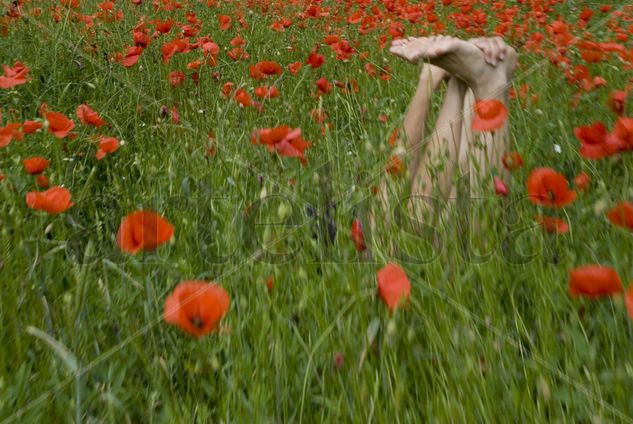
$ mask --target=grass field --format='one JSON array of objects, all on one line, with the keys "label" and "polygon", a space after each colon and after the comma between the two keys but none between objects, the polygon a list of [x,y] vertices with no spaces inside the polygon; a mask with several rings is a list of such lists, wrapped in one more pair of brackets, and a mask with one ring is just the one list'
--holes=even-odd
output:
[{"label": "grass field", "polygon": [[[597,160],[585,157],[573,129],[602,121],[610,132],[631,110],[631,100],[613,104],[614,93],[633,89],[633,8],[624,1],[607,4],[552,0],[500,1],[318,1],[122,0],[100,3],[94,0],[2,1],[0,63],[12,68],[17,60],[29,68],[26,79],[6,72],[0,92],[0,286],[0,422],[585,422],[633,422],[633,293],[627,314],[626,296],[570,296],[570,270],[591,263],[615,268],[626,290],[633,279],[633,214],[627,226],[612,224],[606,214],[619,203],[633,200],[633,159],[626,149]],[[512,171],[509,197],[496,196],[491,182],[482,197],[459,203],[441,224],[425,225],[408,215],[406,178],[384,172],[393,148],[387,142],[402,120],[420,69],[388,54],[392,38],[441,32],[469,38],[500,31],[521,55],[509,109],[512,146],[523,158],[524,166]],[[180,281],[214,281],[229,293],[230,306],[216,331],[194,338],[164,320],[165,302]],[[153,210],[173,225],[173,237],[161,246],[132,254],[121,248],[116,237],[124,217],[137,210]],[[578,199],[563,208],[539,207],[529,198],[526,183],[532,170],[547,166],[565,175]],[[74,204],[58,214],[33,209],[26,193],[44,190],[45,182],[26,171],[22,160],[37,156],[47,159],[47,185],[68,188]],[[251,141],[253,131],[284,125],[299,129],[310,144],[303,160],[273,153]],[[392,312],[377,294],[377,271],[390,262],[400,265],[412,285],[408,300]],[[385,180],[402,198],[384,212],[372,194]],[[546,232],[534,221],[536,214],[564,218],[570,230],[560,234]],[[62,113],[74,122],[74,134],[53,134],[49,111]],[[81,123],[75,109],[86,103],[106,121],[101,127]],[[282,71],[257,80],[248,68],[262,61],[275,61]],[[358,251],[349,234],[354,219],[361,221],[367,250]],[[100,136],[115,137],[119,148],[97,160]],[[279,97],[258,99],[255,88],[275,85]],[[583,171],[591,178],[590,187],[581,191],[572,181]],[[311,52],[323,55],[324,63],[315,68],[306,62]],[[319,95],[316,81],[325,76],[333,90]],[[24,138],[28,119],[44,125]],[[303,66],[294,73],[287,66],[297,61]]]}]

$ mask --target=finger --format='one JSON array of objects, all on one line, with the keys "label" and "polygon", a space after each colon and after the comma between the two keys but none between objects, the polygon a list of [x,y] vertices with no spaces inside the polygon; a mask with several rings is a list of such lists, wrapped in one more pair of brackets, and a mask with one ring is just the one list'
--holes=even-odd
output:
[{"label": "finger", "polygon": [[507,46],[501,37],[496,37],[495,42],[497,46],[498,51],[498,55],[497,56],[500,60],[504,60],[506,56],[507,50]]},{"label": "finger", "polygon": [[492,65],[495,66],[498,64],[499,51],[500,49],[498,44],[493,40],[491,40],[490,45],[490,56],[492,61]]},{"label": "finger", "polygon": [[486,39],[480,38],[478,38],[471,41],[475,46],[481,50],[484,57],[485,62],[491,65],[492,65],[492,60],[491,60],[489,44],[490,44]]},{"label": "finger", "polygon": [[403,54],[403,48],[400,46],[392,46],[389,51],[393,54],[397,56],[402,56]]},{"label": "finger", "polygon": [[492,66],[495,66],[494,59],[494,54],[493,47],[490,41],[491,40],[485,39],[487,40],[482,40],[482,44],[483,48],[482,49],[486,63],[487,63]]}]

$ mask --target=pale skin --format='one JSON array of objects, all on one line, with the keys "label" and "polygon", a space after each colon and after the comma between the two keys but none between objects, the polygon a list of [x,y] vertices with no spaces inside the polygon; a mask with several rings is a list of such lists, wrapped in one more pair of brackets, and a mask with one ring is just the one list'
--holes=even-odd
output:
[{"label": "pale skin", "polygon": [[[471,124],[474,100],[497,99],[506,105],[509,85],[517,60],[517,53],[498,37],[473,39],[466,41],[446,36],[395,39],[389,52],[414,64],[423,64],[417,88],[406,113],[404,124],[406,146],[412,157],[409,167],[412,196],[423,196],[428,199],[438,195],[444,200],[456,196],[453,181],[456,171],[470,174],[474,181],[480,181],[489,174],[494,166],[504,176],[501,165],[501,157],[508,149],[507,125],[493,133],[480,133],[478,137],[472,137]],[[424,131],[433,94],[443,80],[448,80],[446,94],[436,124],[430,138],[425,140]],[[477,190],[471,185],[471,191]]]}]

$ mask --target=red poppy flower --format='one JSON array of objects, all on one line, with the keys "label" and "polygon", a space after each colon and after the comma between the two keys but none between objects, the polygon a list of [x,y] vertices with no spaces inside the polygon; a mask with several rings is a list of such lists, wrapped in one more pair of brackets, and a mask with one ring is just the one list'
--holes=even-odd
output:
[{"label": "red poppy flower", "polygon": [[76,114],[80,122],[84,125],[91,125],[97,128],[104,126],[105,122],[98,113],[94,111],[91,107],[86,104],[82,104],[76,109]]},{"label": "red poppy flower", "polygon": [[280,95],[278,88],[274,86],[269,87],[263,86],[259,86],[261,87],[257,87],[254,91],[255,95],[260,98],[269,98],[267,99],[279,97],[278,96]]},{"label": "red poppy flower", "polygon": [[156,19],[154,22],[154,26],[157,31],[163,34],[170,32],[173,26],[174,22],[172,19],[164,20],[166,21],[161,21],[160,19]]},{"label": "red poppy flower", "polygon": [[570,270],[569,290],[569,294],[573,297],[583,296],[591,298],[595,298],[603,296],[607,296],[619,293],[623,291],[622,283],[616,271],[610,267],[599,265],[587,265]]},{"label": "red poppy flower", "polygon": [[609,142],[607,138],[607,129],[601,122],[597,122],[589,126],[581,126],[574,129],[574,135],[581,142],[580,153],[582,157],[589,159],[601,159],[612,155],[619,150],[617,143]]},{"label": "red poppy flower", "polygon": [[252,144],[261,144],[266,145],[269,151],[276,151],[279,155],[287,157],[298,157],[301,163],[305,166],[307,162],[303,153],[311,144],[301,137],[301,128],[292,129],[288,126],[284,125],[279,127],[259,129],[253,132],[251,138]]},{"label": "red poppy flower", "polygon": [[243,89],[239,89],[235,91],[234,95],[234,99],[243,107],[248,107],[253,105],[253,102],[249,94]]},{"label": "red poppy flower", "polygon": [[49,180],[47,176],[43,174],[41,174],[36,177],[36,183],[39,187],[44,188],[48,187],[49,183]]},{"label": "red poppy flower", "polygon": [[472,121],[472,129],[479,132],[488,131],[493,131],[502,127],[506,122],[508,115],[507,109],[503,103],[494,99],[489,99],[487,100],[479,100],[474,103],[475,114]]},{"label": "red poppy flower", "polygon": [[63,212],[75,204],[71,200],[71,192],[67,189],[59,186],[55,186],[43,192],[28,192],[25,199],[28,207],[35,210],[43,210],[50,214],[57,214]]},{"label": "red poppy flower", "polygon": [[333,88],[332,84],[328,82],[328,80],[324,77],[323,77],[316,81],[316,83],[317,87],[320,93],[327,93],[331,91]]},{"label": "red poppy flower", "polygon": [[45,112],[45,118],[49,125],[48,130],[52,133],[58,138],[63,138],[69,135],[70,131],[74,128],[74,122],[61,113],[55,112]]},{"label": "red poppy flower", "polygon": [[402,302],[409,299],[411,286],[406,274],[397,264],[390,263],[378,271],[377,276],[378,290],[378,294],[391,311],[395,310]]},{"label": "red poppy flower", "polygon": [[31,120],[23,121],[22,128],[25,134],[30,134],[34,133],[43,127],[41,122]]},{"label": "red poppy flower", "polygon": [[397,127],[395,127],[392,131],[388,140],[388,142],[389,146],[393,147],[396,145],[398,138],[399,132],[399,128]]},{"label": "red poppy flower", "polygon": [[401,159],[396,155],[392,155],[387,159],[387,163],[385,167],[386,172],[392,175],[399,175],[403,172],[404,168],[404,165]]},{"label": "red poppy flower", "polygon": [[272,290],[274,286],[274,281],[273,276],[269,276],[265,281],[265,283],[269,292],[272,291]]},{"label": "red poppy flower", "polygon": [[494,176],[493,181],[494,188],[495,190],[495,194],[499,196],[504,197],[508,196],[509,192],[509,191],[506,185],[500,177],[496,176]]},{"label": "red poppy flower", "polygon": [[254,65],[249,67],[250,76],[257,80],[262,80],[271,75],[278,75],[282,74],[282,68],[277,62],[271,61],[261,61]]},{"label": "red poppy flower", "polygon": [[574,179],[574,183],[577,188],[582,191],[586,191],[591,183],[591,179],[587,173],[583,172],[579,173]]},{"label": "red poppy flower", "polygon": [[231,17],[227,15],[220,15],[218,16],[219,28],[221,30],[226,30],[230,28],[231,24]]},{"label": "red poppy flower", "polygon": [[235,47],[226,54],[231,58],[231,59],[235,61],[248,59],[250,57],[249,55],[243,48],[239,47]]},{"label": "red poppy flower", "polygon": [[5,65],[2,65],[4,73],[4,76],[0,76],[0,89],[9,89],[16,86],[24,84],[28,81],[27,77],[29,70],[25,65],[18,61],[11,68]]},{"label": "red poppy flower", "polygon": [[311,52],[307,59],[305,63],[310,65],[313,69],[319,68],[323,64],[325,60],[324,56],[315,52]]},{"label": "red poppy flower", "polygon": [[530,174],[527,181],[527,185],[528,195],[532,203],[543,206],[561,208],[573,202],[577,198],[577,194],[574,190],[569,190],[568,183],[565,176],[550,168],[536,168]]},{"label": "red poppy flower", "polygon": [[511,151],[504,154],[502,158],[502,163],[505,168],[510,171],[517,169],[523,166],[524,161],[519,153],[515,151]]},{"label": "red poppy flower", "polygon": [[633,118],[625,117],[619,117],[617,120],[611,133],[607,135],[606,140],[607,143],[612,146],[615,151],[620,150],[633,149]]},{"label": "red poppy flower", "polygon": [[356,245],[356,250],[360,252],[366,250],[366,246],[364,238],[364,234],[362,225],[359,219],[355,219],[352,224],[350,237]]},{"label": "red poppy flower", "polygon": [[180,71],[173,71],[169,73],[169,81],[171,86],[175,88],[181,86],[184,82],[186,78],[184,72]]},{"label": "red poppy flower", "polygon": [[126,53],[119,58],[118,62],[124,67],[128,68],[133,66],[139,61],[140,57],[143,52],[143,48],[138,46],[131,46],[126,49]]},{"label": "red poppy flower", "polygon": [[618,115],[622,116],[624,114],[624,110],[627,94],[627,92],[620,90],[616,90],[609,95],[608,104],[612,111]]},{"label": "red poppy flower", "polygon": [[28,173],[32,175],[36,175],[42,173],[47,168],[49,164],[48,160],[42,157],[37,156],[29,158],[23,160],[23,165],[25,169]]},{"label": "red poppy flower", "polygon": [[625,303],[628,313],[629,317],[633,320],[633,284],[631,283],[630,282],[630,286],[625,296]]},{"label": "red poppy flower", "polygon": [[228,311],[230,304],[229,294],[220,286],[214,283],[209,283],[205,281],[183,281],[177,285],[174,291],[166,298],[164,309],[164,321],[175,326],[195,337],[203,336],[217,329],[219,322]]},{"label": "red poppy flower", "polygon": [[292,75],[296,75],[302,67],[302,63],[300,62],[294,62],[287,65],[288,69]]},{"label": "red poppy flower", "polygon": [[227,83],[223,84],[221,91],[221,95],[224,97],[229,97],[233,92],[235,85],[233,82],[225,82]]},{"label": "red poppy flower", "polygon": [[99,147],[95,154],[96,159],[101,160],[108,154],[114,153],[118,149],[119,145],[119,141],[113,137],[107,137],[101,136],[99,140]]},{"label": "red poppy flower", "polygon": [[563,220],[559,218],[555,217],[541,216],[537,216],[535,219],[541,226],[544,230],[550,233],[563,234],[568,233],[569,229],[569,225]]},{"label": "red poppy flower", "polygon": [[152,250],[160,245],[169,241],[172,237],[174,232],[174,228],[166,219],[152,211],[146,210],[140,210],[127,215],[122,221],[117,234],[116,240],[120,248],[128,253],[135,254],[141,250]]},{"label": "red poppy flower", "polygon": [[608,211],[607,216],[610,222],[615,225],[633,230],[633,203],[626,201],[618,203],[615,207]]},{"label": "red poppy flower", "polygon": [[17,123],[9,123],[4,127],[0,127],[0,148],[7,147],[14,138],[17,140],[23,140],[23,133],[19,129],[21,124]]}]

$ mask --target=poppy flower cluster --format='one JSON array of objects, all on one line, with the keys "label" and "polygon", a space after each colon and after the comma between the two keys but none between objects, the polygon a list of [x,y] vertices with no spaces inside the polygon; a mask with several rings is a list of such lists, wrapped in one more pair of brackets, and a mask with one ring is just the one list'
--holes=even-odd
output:
[{"label": "poppy flower cluster", "polygon": [[613,156],[618,153],[633,149],[633,118],[619,117],[612,131],[610,133],[602,122],[597,122],[588,126],[579,126],[574,129],[574,135],[581,144],[579,151],[582,157],[595,160]]}]

